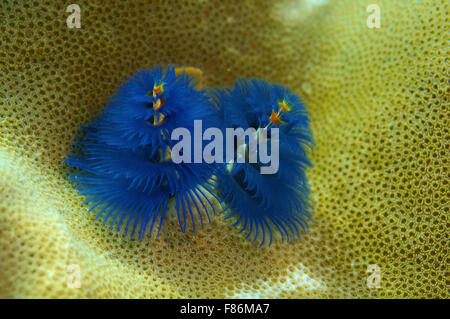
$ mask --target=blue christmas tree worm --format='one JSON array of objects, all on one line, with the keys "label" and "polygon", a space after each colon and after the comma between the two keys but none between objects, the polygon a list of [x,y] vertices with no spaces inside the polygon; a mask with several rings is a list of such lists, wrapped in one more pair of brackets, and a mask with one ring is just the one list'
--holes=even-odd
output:
[{"label": "blue christmas tree worm", "polygon": [[115,225],[118,232],[124,224],[126,235],[130,229],[132,237],[139,224],[139,238],[153,231],[159,218],[158,234],[162,226],[169,200],[175,201],[180,228],[185,233],[187,220],[191,220],[195,232],[194,214],[197,214],[203,227],[203,211],[210,220],[209,211],[215,211],[211,202],[212,181],[215,166],[203,163],[173,163],[170,152],[172,145],[170,138],[172,131],[179,126],[192,131],[194,120],[202,119],[204,127],[212,126],[216,113],[204,91],[194,87],[197,85],[187,73],[170,66],[165,71],[159,66],[151,69],[140,71],[120,86],[119,90],[109,101],[102,113],[92,122],[81,128],[85,135],[77,140],[76,146],[81,150],[78,154],[70,154],[65,162],[79,170],[71,176],[71,181],[78,184],[79,193],[87,197],[85,203],[90,204],[90,211],[98,208],[97,217],[104,216],[104,223],[111,221],[110,229]]}]

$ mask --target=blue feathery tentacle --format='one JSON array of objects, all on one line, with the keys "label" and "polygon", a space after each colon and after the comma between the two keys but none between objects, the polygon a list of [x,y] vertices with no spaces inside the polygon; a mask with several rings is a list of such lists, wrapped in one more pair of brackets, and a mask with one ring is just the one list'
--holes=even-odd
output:
[{"label": "blue feathery tentacle", "polygon": [[148,70],[141,70],[120,86],[117,92],[110,100],[101,114],[89,124],[80,128],[85,135],[75,140],[75,145],[79,150],[79,154],[69,154],[65,162],[78,170],[70,176],[72,182],[77,184],[81,195],[86,196],[85,203],[90,205],[90,211],[98,209],[97,218],[104,216],[104,223],[109,222],[119,231],[124,225],[124,233],[133,236],[137,229],[140,240],[147,233],[151,234],[156,227],[160,232],[169,200],[175,200],[181,230],[185,233],[188,214],[195,232],[194,213],[198,214],[203,227],[202,207],[208,219],[210,211],[214,212],[213,206],[207,195],[213,192],[211,181],[217,166],[204,163],[183,163],[175,164],[171,159],[170,152],[173,145],[170,139],[172,131],[177,128],[186,128],[193,136],[194,120],[202,120],[203,128],[215,126],[216,112],[204,90],[196,89],[192,77],[185,73],[176,75],[174,66],[169,66],[165,71],[158,66]]},{"label": "blue feathery tentacle", "polygon": [[302,101],[290,90],[279,84],[271,84],[266,81],[257,79],[248,80],[242,79],[236,81],[234,89],[227,88],[210,90],[210,95],[217,107],[222,123],[222,129],[239,127],[244,129],[251,128],[258,130],[268,128],[268,139],[270,140],[270,128],[279,128],[279,170],[274,174],[261,174],[260,169],[263,164],[259,160],[255,163],[249,163],[248,159],[243,163],[234,162],[226,164],[219,174],[219,178],[221,182],[218,186],[227,205],[224,211],[227,219],[234,218],[233,226],[240,226],[240,233],[247,232],[246,238],[253,236],[253,243],[261,233],[261,246],[265,243],[267,231],[269,236],[269,246],[272,242],[272,231],[277,230],[280,234],[283,242],[300,237],[300,229],[306,231],[311,216],[310,212],[311,208],[310,192],[305,171],[311,164],[307,156],[306,148],[313,148],[313,143],[308,114]]}]

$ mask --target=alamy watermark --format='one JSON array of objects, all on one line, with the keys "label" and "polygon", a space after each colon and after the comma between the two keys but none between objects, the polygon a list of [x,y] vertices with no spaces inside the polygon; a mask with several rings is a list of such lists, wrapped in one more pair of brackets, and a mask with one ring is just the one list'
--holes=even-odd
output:
[{"label": "alamy watermark", "polygon": [[69,275],[67,278],[67,287],[70,288],[81,288],[81,267],[77,264],[72,264],[67,267],[67,271]]},{"label": "alamy watermark", "polygon": [[366,283],[367,287],[371,289],[376,288],[381,288],[381,271],[379,265],[375,264],[371,264],[367,266],[367,271],[366,271],[369,275],[366,280]]},{"label": "alamy watermark", "polygon": [[79,5],[75,4],[71,4],[66,8],[66,12],[71,13],[66,19],[67,27],[71,29],[74,28],[81,28],[81,9]]},{"label": "alamy watermark", "polygon": [[[245,130],[242,128],[226,128],[225,133],[225,144],[222,130],[212,127],[207,129],[203,132],[201,120],[194,120],[194,135],[193,140],[189,130],[185,128],[177,128],[173,130],[170,137],[172,141],[180,141],[171,148],[171,158],[174,163],[225,163],[243,163],[247,162],[251,163],[268,164],[260,167],[260,174],[274,174],[278,172],[279,166],[279,128],[263,128],[257,129],[249,127]],[[204,148],[203,141],[210,141]]]},{"label": "alamy watermark", "polygon": [[376,4],[371,4],[367,6],[366,11],[368,13],[370,13],[366,21],[367,27],[372,29],[375,28],[380,28],[381,26],[381,20],[380,7]]},{"label": "alamy watermark", "polygon": [[[66,13],[72,13],[66,18],[67,27],[71,29],[77,28],[77,29],[81,28],[81,7],[77,4],[70,4],[66,9]],[[367,27],[372,29],[377,27],[377,29],[381,27],[381,19],[380,8],[378,4],[369,4],[366,9],[366,12],[371,14],[367,17],[366,23]]]}]

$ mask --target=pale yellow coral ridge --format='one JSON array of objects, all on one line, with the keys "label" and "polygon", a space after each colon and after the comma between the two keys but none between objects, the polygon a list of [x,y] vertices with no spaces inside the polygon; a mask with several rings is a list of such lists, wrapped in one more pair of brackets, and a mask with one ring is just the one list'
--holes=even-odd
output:
[{"label": "pale yellow coral ridge", "polygon": [[[381,28],[369,28],[365,22],[370,14],[365,8],[374,1],[256,1],[77,1],[81,9],[81,29],[69,29],[66,24],[67,13],[61,1],[10,1],[0,3],[0,65],[2,78],[0,100],[0,297],[100,297],[148,298],[167,297],[399,297],[448,298],[448,140],[449,54],[448,50],[449,6],[448,1],[375,1],[380,8]],[[159,239],[130,240],[104,227],[90,214],[67,179],[67,169],[62,162],[79,125],[87,123],[101,109],[123,80],[140,69],[162,63],[196,67],[202,71],[206,85],[230,85],[240,76],[261,78],[288,86],[302,98],[310,112],[316,148],[311,155],[314,167],[308,171],[315,207],[313,211],[314,223],[301,241],[257,249],[219,216],[197,234],[181,234],[175,221],[168,221]],[[381,270],[380,288],[368,288],[368,266],[374,264]],[[71,264],[80,268],[80,288],[73,288]]]}]

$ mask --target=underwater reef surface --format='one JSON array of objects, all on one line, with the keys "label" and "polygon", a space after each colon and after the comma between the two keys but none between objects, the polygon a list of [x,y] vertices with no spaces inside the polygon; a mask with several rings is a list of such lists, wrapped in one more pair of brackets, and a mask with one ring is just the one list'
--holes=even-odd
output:
[{"label": "underwater reef surface", "polygon": [[[448,193],[449,87],[447,34],[449,21],[449,2],[434,0],[412,1],[376,1],[380,8],[381,28],[368,28],[366,21],[370,14],[365,9],[374,1],[218,1],[77,1],[81,9],[81,29],[69,29],[66,24],[68,14],[60,1],[3,1],[0,5],[0,65],[2,78],[0,100],[0,297],[83,298],[234,297],[297,298],[301,297],[402,298],[448,298]],[[313,222],[307,235],[295,243],[260,248],[241,238],[220,215],[196,234],[181,234],[175,219],[168,220],[158,239],[132,240],[101,225],[88,210],[67,179],[68,168],[62,163],[79,126],[88,122],[101,110],[123,80],[140,69],[168,63],[201,68],[206,86],[231,85],[237,77],[256,77],[283,84],[301,97],[310,113],[316,147],[311,156],[313,167],[307,171],[314,203]],[[81,288],[69,288],[70,264],[80,268]],[[381,272],[379,288],[368,288],[374,268]]]}]

